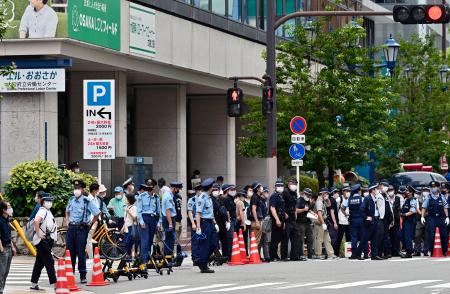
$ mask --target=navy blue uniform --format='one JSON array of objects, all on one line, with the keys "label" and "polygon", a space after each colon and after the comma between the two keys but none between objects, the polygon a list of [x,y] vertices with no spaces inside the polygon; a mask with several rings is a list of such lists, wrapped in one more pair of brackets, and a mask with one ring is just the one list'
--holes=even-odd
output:
[{"label": "navy blue uniform", "polygon": [[277,227],[275,219],[271,212],[272,222],[272,227],[270,247],[269,255],[271,260],[279,259],[278,252],[278,246],[282,240],[283,234],[283,229],[285,218],[285,203],[283,198],[282,198],[280,193],[274,192],[270,198],[269,203],[269,210],[271,211],[271,208],[274,207],[277,215],[281,223],[281,227]]},{"label": "navy blue uniform", "polygon": [[[368,245],[368,241],[372,242],[371,243],[371,258],[378,256],[377,247],[377,243],[376,234],[377,230],[378,216],[377,212],[376,205],[371,195],[365,197],[363,201],[360,209],[362,217],[364,222],[363,229],[362,241],[360,243],[358,247],[357,252],[358,258],[365,247],[369,246]],[[371,217],[373,220],[367,220],[367,217]]]},{"label": "navy blue uniform", "polygon": [[361,207],[363,202],[363,198],[358,194],[355,194],[349,197],[348,202],[344,202],[343,206],[346,208],[349,207],[349,217],[350,231],[352,250],[352,257],[359,257],[361,252],[358,252],[357,244],[361,241],[363,232],[363,225],[364,221],[362,212]]},{"label": "navy blue uniform", "polygon": [[448,248],[448,236],[447,227],[445,223],[446,216],[444,209],[448,208],[448,203],[444,196],[440,195],[441,194],[435,195],[432,194],[425,200],[422,207],[427,209],[428,215],[428,220],[427,227],[429,240],[428,238],[429,251],[433,253],[434,246],[435,234],[436,228],[440,228],[439,229],[441,240],[442,251],[445,256]]},{"label": "navy blue uniform", "polygon": [[412,211],[413,214],[409,216],[403,216],[403,222],[402,235],[407,254],[412,254],[413,250],[413,241],[415,230],[415,222],[416,218],[415,215],[417,207],[417,203],[415,199],[410,197],[411,198],[406,199],[402,207],[401,211],[402,215]]},{"label": "navy blue uniform", "polygon": [[205,238],[199,238],[198,243],[198,263],[201,265],[205,265],[209,262],[209,258],[214,251],[218,248],[218,238],[214,223],[214,214],[213,201],[211,196],[204,192],[200,197],[198,197],[196,209],[198,214],[199,212],[201,217],[200,229]]}]

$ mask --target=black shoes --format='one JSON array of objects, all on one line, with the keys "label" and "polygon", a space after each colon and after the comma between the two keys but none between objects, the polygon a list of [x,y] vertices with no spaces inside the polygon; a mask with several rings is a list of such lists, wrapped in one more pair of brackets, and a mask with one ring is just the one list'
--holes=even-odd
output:
[{"label": "black shoes", "polygon": [[407,254],[403,254],[402,253],[401,258],[412,258],[412,254],[410,253],[405,253]]},{"label": "black shoes", "polygon": [[203,265],[199,265],[200,270],[202,270],[199,272],[204,273],[215,273],[215,271],[209,268],[207,264],[201,264]]},{"label": "black shoes", "polygon": [[384,259],[378,256],[374,256],[376,257],[372,257],[371,260],[384,260]]}]

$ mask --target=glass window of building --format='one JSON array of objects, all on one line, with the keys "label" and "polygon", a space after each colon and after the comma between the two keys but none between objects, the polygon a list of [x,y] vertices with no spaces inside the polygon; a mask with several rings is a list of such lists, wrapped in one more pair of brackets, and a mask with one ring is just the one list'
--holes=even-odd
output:
[{"label": "glass window of building", "polygon": [[241,20],[242,22],[242,0],[228,0],[228,14],[229,18],[240,22]]},{"label": "glass window of building", "polygon": [[257,0],[243,0],[244,2],[244,23],[249,25],[252,26],[256,27],[256,12],[257,4],[256,6]]},{"label": "glass window of building", "polygon": [[225,15],[226,7],[226,2],[223,0],[211,0],[212,2],[212,12],[219,15]]},{"label": "glass window of building", "polygon": [[209,10],[209,0],[195,0],[193,1],[195,6],[200,8],[202,9]]},{"label": "glass window of building", "polygon": [[177,1],[189,4],[191,4],[191,0],[177,0]]}]

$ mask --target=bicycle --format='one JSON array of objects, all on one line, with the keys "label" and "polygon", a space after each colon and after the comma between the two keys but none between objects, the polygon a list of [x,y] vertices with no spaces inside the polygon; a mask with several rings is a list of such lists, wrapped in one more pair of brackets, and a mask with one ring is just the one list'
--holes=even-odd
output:
[{"label": "bicycle", "polygon": [[123,259],[126,255],[126,246],[123,233],[122,235],[119,230],[115,228],[109,229],[105,223],[102,223],[97,229],[92,238],[94,240],[98,242],[101,253],[106,259],[113,260],[119,260]]}]

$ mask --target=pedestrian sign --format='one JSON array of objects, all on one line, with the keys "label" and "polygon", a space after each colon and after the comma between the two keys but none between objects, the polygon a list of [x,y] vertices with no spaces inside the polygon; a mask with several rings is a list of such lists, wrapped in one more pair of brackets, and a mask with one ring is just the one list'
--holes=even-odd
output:
[{"label": "pedestrian sign", "polygon": [[291,119],[290,124],[290,128],[292,132],[293,133],[299,135],[303,134],[306,130],[307,129],[307,125],[306,121],[303,117],[299,116],[295,116],[295,117]]},{"label": "pedestrian sign", "polygon": [[301,159],[304,157],[305,153],[305,148],[303,145],[299,144],[293,144],[289,149],[289,155],[290,155],[292,159],[297,160]]}]

